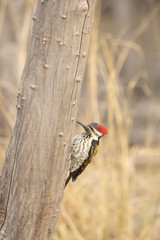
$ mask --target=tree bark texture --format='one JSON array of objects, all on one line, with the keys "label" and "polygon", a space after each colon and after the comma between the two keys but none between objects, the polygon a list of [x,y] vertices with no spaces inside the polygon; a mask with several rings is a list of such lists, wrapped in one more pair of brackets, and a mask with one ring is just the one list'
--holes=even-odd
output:
[{"label": "tree bark texture", "polygon": [[81,87],[85,65],[91,28],[96,0],[38,0],[36,12],[33,18],[33,30],[27,58],[18,92],[17,101],[17,119],[7,151],[5,161],[0,180],[0,239],[9,240],[31,240],[51,239],[63,194],[64,186],[68,163],[67,159],[71,136],[77,113],[77,105],[79,101]]}]

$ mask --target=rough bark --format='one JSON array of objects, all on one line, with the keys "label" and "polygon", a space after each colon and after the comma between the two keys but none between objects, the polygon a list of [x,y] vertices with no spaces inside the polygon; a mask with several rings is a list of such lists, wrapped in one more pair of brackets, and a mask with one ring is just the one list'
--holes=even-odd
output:
[{"label": "rough bark", "polygon": [[95,4],[95,0],[86,1],[84,0],[43,0],[38,1],[35,16],[33,17],[34,23],[32,36],[27,58],[18,92],[17,101],[17,118],[15,126],[12,132],[12,137],[6,155],[6,157],[0,180],[0,239],[10,240],[51,239],[63,194],[68,161],[66,161],[73,127],[75,122],[85,64]]}]

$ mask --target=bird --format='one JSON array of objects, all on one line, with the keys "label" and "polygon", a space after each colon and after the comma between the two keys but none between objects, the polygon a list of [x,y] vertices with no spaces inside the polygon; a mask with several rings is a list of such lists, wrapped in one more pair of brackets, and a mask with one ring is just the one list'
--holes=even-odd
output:
[{"label": "bird", "polygon": [[72,182],[76,181],[77,177],[83,172],[92,159],[97,153],[100,138],[107,134],[108,133],[108,129],[102,125],[101,125],[97,123],[93,122],[87,125],[81,122],[77,121],[77,123],[81,125],[84,129],[86,131],[82,133],[75,136],[72,141],[69,155],[69,159],[71,163],[70,162],[69,174],[67,178],[65,184],[65,188],[72,177]]}]

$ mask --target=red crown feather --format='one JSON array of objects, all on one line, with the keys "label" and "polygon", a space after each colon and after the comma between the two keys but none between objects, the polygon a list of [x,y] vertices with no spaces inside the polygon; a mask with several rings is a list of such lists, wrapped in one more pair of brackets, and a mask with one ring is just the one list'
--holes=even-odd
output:
[{"label": "red crown feather", "polygon": [[108,132],[107,128],[102,125],[99,125],[98,130],[104,135],[106,135]]}]

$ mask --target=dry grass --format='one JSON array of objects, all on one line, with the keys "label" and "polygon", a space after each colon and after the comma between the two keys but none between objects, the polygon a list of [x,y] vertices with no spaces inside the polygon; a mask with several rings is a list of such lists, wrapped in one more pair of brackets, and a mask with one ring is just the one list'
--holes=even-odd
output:
[{"label": "dry grass", "polygon": [[[93,121],[101,122],[109,128],[109,134],[102,139],[98,154],[91,164],[75,183],[70,183],[65,191],[62,205],[55,232],[53,238],[55,240],[124,240],[159,240],[160,219],[159,217],[160,211],[159,207],[160,195],[160,190],[159,185],[160,179],[159,168],[160,150],[158,146],[152,144],[154,137],[155,126],[159,124],[159,118],[154,116],[149,118],[146,131],[147,137],[143,144],[130,144],[132,137],[134,114],[138,109],[131,109],[136,106],[133,101],[136,87],[140,86],[151,103],[148,107],[157,111],[158,106],[156,106],[154,101],[156,97],[153,89],[151,89],[149,84],[150,80],[147,69],[139,69],[130,80],[125,91],[121,79],[121,75],[128,57],[131,51],[136,52],[138,61],[145,62],[145,52],[138,40],[153,23],[156,42],[158,42],[157,26],[158,24],[156,18],[159,14],[160,10],[160,4],[151,6],[151,10],[148,15],[144,17],[134,29],[129,39],[125,39],[126,28],[121,29],[118,35],[108,34],[108,30],[98,33],[98,27],[101,23],[97,17],[91,40],[90,53],[88,58],[87,71],[86,91],[82,92],[82,99],[79,110],[78,119],[86,123]],[[35,1],[27,1],[24,8],[23,23],[19,27],[19,21],[12,1],[5,0],[1,6],[0,13],[0,35],[4,32],[3,26],[5,19],[7,8],[14,23],[17,34],[23,29],[21,37],[17,39],[19,46],[17,64],[17,78],[19,78],[26,54],[30,25],[29,21]],[[10,136],[10,131],[13,125],[15,117],[15,107],[10,103],[6,103],[6,95],[13,95],[14,100],[17,92],[15,85],[12,81],[8,82],[1,75],[0,80],[0,111],[1,115],[0,142],[0,166],[1,168],[6,149]],[[97,16],[100,16],[100,9],[97,7]],[[77,132],[82,130],[77,126]]]}]

